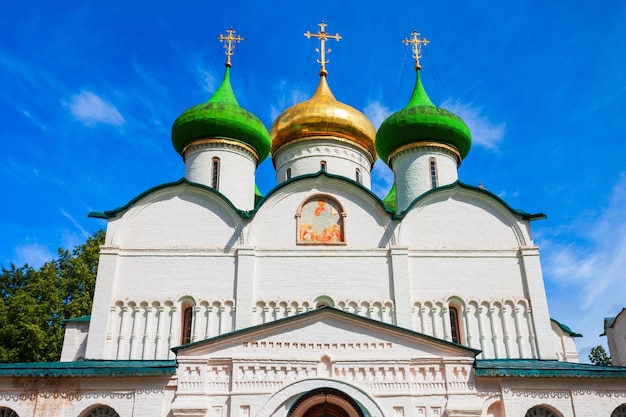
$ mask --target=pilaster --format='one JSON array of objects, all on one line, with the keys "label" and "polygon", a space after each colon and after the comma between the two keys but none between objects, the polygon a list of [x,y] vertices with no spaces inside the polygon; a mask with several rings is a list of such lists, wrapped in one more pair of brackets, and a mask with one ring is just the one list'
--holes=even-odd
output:
[{"label": "pilaster", "polygon": [[118,256],[117,251],[112,248],[102,248],[100,255],[95,289],[86,350],[85,359],[111,359],[106,357],[107,346],[107,334],[114,289],[117,272]]},{"label": "pilaster", "polygon": [[235,319],[235,330],[243,329],[252,325],[252,310],[254,291],[254,279],[255,251],[255,247],[238,247],[236,255],[236,271],[235,294],[235,306],[236,310]]},{"label": "pilaster", "polygon": [[408,251],[408,247],[396,247],[390,248],[390,253],[392,269],[391,274],[392,283],[393,287],[391,293],[395,308],[395,325],[410,329],[412,328],[410,291],[409,284]]},{"label": "pilaster", "polygon": [[527,293],[527,297],[530,301],[532,316],[532,324],[534,327],[534,344],[537,350],[536,355],[538,359],[555,359],[555,355],[553,343],[547,299],[543,279],[542,271],[537,247],[528,247],[520,250],[522,272],[525,283]]}]

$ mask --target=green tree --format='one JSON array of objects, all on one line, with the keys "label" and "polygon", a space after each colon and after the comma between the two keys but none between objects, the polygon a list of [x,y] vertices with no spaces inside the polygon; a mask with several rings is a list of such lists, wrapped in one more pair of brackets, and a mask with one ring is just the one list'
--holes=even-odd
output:
[{"label": "green tree", "polygon": [[606,352],[602,345],[597,346],[592,348],[588,357],[591,363],[595,365],[604,366],[612,366],[611,358]]},{"label": "green tree", "polygon": [[86,242],[76,247],[71,251],[59,249],[57,259],[46,263],[38,270],[26,265],[19,267],[13,265],[9,268],[2,267],[0,278],[0,362],[57,361],[60,356],[64,332],[63,320],[90,314],[95,284],[100,245],[104,243],[104,231],[98,231],[88,238]]}]

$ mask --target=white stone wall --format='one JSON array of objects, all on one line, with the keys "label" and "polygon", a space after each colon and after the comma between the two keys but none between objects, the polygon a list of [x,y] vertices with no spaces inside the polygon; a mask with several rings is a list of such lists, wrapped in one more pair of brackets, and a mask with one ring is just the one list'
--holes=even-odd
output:
[{"label": "white stone wall", "polygon": [[352,180],[356,180],[356,169],[360,172],[361,183],[367,188],[371,188],[371,169],[374,162],[367,151],[344,140],[338,141],[331,138],[320,137],[314,139],[310,138],[283,146],[273,157],[276,173],[276,183],[279,184],[287,179],[287,169],[291,169],[291,178],[302,175],[315,173],[320,171],[320,162],[325,160],[328,173],[342,176]]},{"label": "white stone wall", "polygon": [[[528,224],[488,194],[458,186],[436,192],[416,205],[401,221],[393,219],[371,194],[344,181],[323,175],[290,183],[268,196],[252,219],[244,219],[218,195],[184,183],[163,188],[145,196],[110,222],[102,252],[86,355],[91,359],[172,358],[171,348],[181,344],[183,304],[188,299],[194,307],[194,341],[305,312],[322,304],[418,331],[450,341],[449,308],[454,302],[459,310],[462,342],[483,352],[483,358],[554,358],[554,348],[537,249],[532,244]],[[297,245],[297,213],[304,201],[318,194],[333,197],[343,210],[345,242],[334,245]]]},{"label": "white stone wall", "polygon": [[437,362],[425,361],[392,361],[352,363],[334,362],[327,369],[321,361],[293,360],[287,362],[211,360],[189,358],[181,362],[177,375],[170,378],[24,378],[18,379],[0,378],[0,406],[16,412],[19,417],[77,416],[98,406],[110,406],[122,417],[232,416],[285,417],[298,396],[317,388],[324,387],[336,389],[355,399],[372,417],[416,416],[423,417],[460,416],[523,416],[531,407],[542,406],[564,417],[609,417],[618,406],[626,406],[626,391],[620,380],[533,378],[481,378],[474,380],[470,363],[452,358]]},{"label": "white stone wall", "polygon": [[564,417],[596,417],[603,416],[610,417],[614,409],[626,403],[626,393],[623,382],[619,380],[611,380],[575,378],[533,378],[531,383],[529,378],[486,378],[477,380],[477,391],[491,391],[493,396],[498,396],[506,412],[505,416],[523,416],[531,407],[542,406]]},{"label": "white stone wall", "polygon": [[624,310],[622,310],[615,319],[613,326],[605,328],[606,337],[613,366],[626,366],[626,314],[624,314]]},{"label": "white stone wall", "polygon": [[457,157],[450,151],[439,147],[429,146],[413,147],[399,152],[392,158],[391,163],[395,174],[396,184],[396,193],[397,207],[398,211],[404,211],[414,199],[432,188],[430,160],[432,157],[436,161],[437,181],[437,186],[441,186],[453,183],[458,180],[457,161]]},{"label": "white stone wall", "polygon": [[565,333],[556,323],[552,321],[551,326],[553,332],[553,336],[555,356],[560,361],[572,362],[579,363],[579,356],[576,347],[575,341],[573,337]]},{"label": "white stone wall", "polygon": [[156,416],[165,417],[169,415],[169,405],[173,399],[174,390],[166,386],[176,378],[162,377],[136,377],[130,378],[88,377],[50,378],[0,378],[0,410],[5,407],[15,411],[19,417],[79,416],[99,406],[107,406],[116,411],[120,417],[143,417]]},{"label": "white stone wall", "polygon": [[184,155],[186,167],[185,177],[190,181],[212,187],[213,158],[219,158],[219,178],[217,190],[223,194],[240,210],[249,210],[254,209],[255,172],[258,161],[256,155],[235,142],[217,141],[201,142],[194,144],[187,148]]},{"label": "white stone wall", "polygon": [[534,337],[533,323],[528,301],[523,299],[493,300],[485,300],[473,299],[465,300],[459,297],[448,298],[450,299],[418,301],[414,303],[413,314],[414,330],[448,341],[452,341],[450,323],[450,307],[455,307],[459,314],[460,340],[462,344],[482,351],[478,358],[536,358],[537,354]]},{"label": "white stone wall", "polygon": [[64,362],[81,360],[85,358],[87,340],[89,329],[89,322],[66,322],[64,336],[63,344],[60,361]]}]

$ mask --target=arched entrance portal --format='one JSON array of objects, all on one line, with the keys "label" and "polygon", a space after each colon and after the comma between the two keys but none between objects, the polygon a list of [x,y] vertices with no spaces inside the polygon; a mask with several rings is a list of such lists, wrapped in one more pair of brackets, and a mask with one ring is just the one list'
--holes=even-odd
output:
[{"label": "arched entrance portal", "polygon": [[362,410],[354,400],[342,392],[338,390],[330,388],[320,388],[309,392],[296,401],[289,411],[286,417],[364,417]]}]

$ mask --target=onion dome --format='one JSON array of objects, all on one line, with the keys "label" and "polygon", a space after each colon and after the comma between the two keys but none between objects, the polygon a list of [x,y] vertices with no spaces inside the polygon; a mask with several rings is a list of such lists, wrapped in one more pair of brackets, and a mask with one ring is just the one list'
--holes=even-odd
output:
[{"label": "onion dome", "polygon": [[184,111],[175,121],[172,127],[172,142],[176,151],[182,155],[186,146],[194,142],[205,139],[225,139],[239,142],[254,149],[258,157],[259,164],[268,156],[270,145],[270,139],[268,131],[259,118],[240,106],[234,94],[230,81],[230,66],[227,66],[223,82],[213,95],[207,102],[192,107]]},{"label": "onion dome", "polygon": [[320,71],[321,78],[318,86],[311,99],[297,104],[286,110],[275,119],[270,130],[271,141],[271,153],[273,154],[284,145],[297,141],[328,136],[353,143],[363,148],[375,159],[376,157],[375,140],[376,132],[374,127],[370,121],[364,114],[350,106],[336,100],[327,83],[325,71]]},{"label": "onion dome", "polygon": [[428,96],[421,82],[420,71],[418,65],[416,83],[411,97],[405,108],[393,114],[381,124],[376,137],[376,149],[380,158],[389,165],[392,156],[399,150],[412,146],[419,146],[439,144],[449,148],[456,153],[460,161],[466,157],[469,152],[472,143],[470,131],[461,118],[446,110],[435,106]]}]

